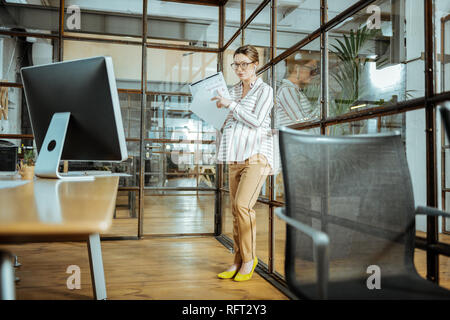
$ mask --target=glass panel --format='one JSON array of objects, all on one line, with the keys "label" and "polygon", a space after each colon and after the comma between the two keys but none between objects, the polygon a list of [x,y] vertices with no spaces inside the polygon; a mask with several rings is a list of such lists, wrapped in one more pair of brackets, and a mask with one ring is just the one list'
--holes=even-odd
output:
[{"label": "glass panel", "polygon": [[59,46],[58,41],[49,39],[35,38],[30,37],[24,38],[20,37],[0,36],[0,82],[21,83],[20,70],[23,67],[46,64],[57,61],[57,54]]},{"label": "glass panel", "polygon": [[[101,1],[71,0],[65,0],[65,7],[76,6],[80,7],[81,10],[102,11],[102,12],[115,13],[134,15],[141,14],[143,6],[143,1],[141,0],[124,1],[118,0]],[[54,0],[50,0],[50,2],[58,2],[60,1]]]},{"label": "glass panel", "polygon": [[137,236],[138,230],[138,205],[139,191],[118,191],[115,210],[111,228],[106,232],[101,234],[101,236],[109,237],[124,236]]},{"label": "glass panel", "polygon": [[227,236],[232,240],[233,240],[233,218],[231,208],[231,204],[230,199],[229,192],[221,192],[222,196],[222,205],[221,209],[222,215],[222,233]]},{"label": "glass panel", "polygon": [[[2,110],[7,110],[6,112],[7,118],[5,119],[3,114],[0,111],[0,134],[32,134],[31,130],[31,126],[27,117],[25,120],[22,115],[22,110],[27,110],[26,102],[22,94],[23,88],[7,87],[0,87],[1,92],[2,96],[6,96],[4,102],[7,98],[7,105],[3,106],[3,102],[0,102],[1,104]],[[15,144],[21,141],[9,140]],[[28,111],[24,111],[23,114],[28,115]]]},{"label": "glass panel", "polygon": [[9,30],[13,31],[49,34],[57,35],[59,28],[59,1],[46,1],[44,6],[40,0],[38,5],[23,5],[24,1],[3,1],[0,4],[0,9],[3,13],[0,17],[0,30]]},{"label": "glass panel", "polygon": [[320,1],[277,1],[277,32],[276,37],[277,45],[277,55],[307,36],[307,35],[320,27]]},{"label": "glass panel", "polygon": [[274,200],[281,202],[283,202],[285,201],[284,196],[284,188],[282,171],[281,171],[275,176],[274,185]]},{"label": "glass panel", "polygon": [[[401,114],[382,118],[381,123],[385,125],[380,129],[384,132],[391,131],[399,131],[402,135],[402,140],[405,146],[408,165],[411,176],[413,191],[414,195],[415,207],[420,205],[427,206],[426,189],[427,184],[426,175],[426,160],[425,111],[422,109],[406,112],[404,115]],[[367,119],[365,120],[331,126],[326,129],[327,134],[336,136],[353,134],[372,133],[376,132],[379,119]],[[416,226],[417,234],[421,236],[426,236],[426,218],[423,214],[416,217]],[[398,128],[401,124],[402,128]]]},{"label": "glass panel", "polygon": [[206,193],[191,191],[180,192],[176,191],[162,193],[161,192],[146,190],[144,216],[144,234],[178,234],[201,233],[214,233],[214,202],[215,194],[210,192]]},{"label": "glass panel", "polygon": [[[438,168],[438,172],[442,178],[438,180],[438,186],[444,194],[441,201],[442,201],[441,208],[450,213],[450,193],[446,189],[450,189],[450,145],[447,132],[446,127],[441,116],[440,109],[444,108],[448,110],[450,109],[450,102],[446,102],[439,105],[436,112],[436,124],[437,128],[436,141],[436,150],[441,150],[441,152],[437,152],[438,160],[440,156],[440,161],[437,162]],[[439,218],[442,222],[442,231],[445,233],[450,234],[450,218]]]},{"label": "glass panel", "polygon": [[[439,286],[443,287],[450,290],[450,276],[449,272],[450,268],[450,258],[443,255],[439,255]],[[415,251],[414,259],[415,267],[417,271],[422,278],[426,279],[427,268],[426,251],[417,249]]]},{"label": "glass panel", "polygon": [[450,219],[447,218],[443,223],[443,233],[440,233],[439,236],[439,241],[443,243],[450,244]]},{"label": "glass panel", "polygon": [[[289,56],[284,60],[275,65],[275,69],[277,88],[275,115],[275,128],[277,128],[298,123],[320,119],[320,95],[321,91],[320,76],[320,40],[316,39],[305,47]],[[320,134],[320,130],[317,128],[312,133]]]},{"label": "glass panel", "polygon": [[69,0],[64,3],[66,9],[64,29],[68,31],[80,33],[89,33],[107,35],[124,35],[137,37],[141,37],[142,31],[142,16],[143,4],[142,0],[124,1],[117,0],[111,1],[95,1],[73,0]]},{"label": "glass panel", "polygon": [[[139,179],[139,142],[127,141],[126,143],[127,145],[128,159],[122,162],[114,162],[92,161],[68,161],[68,170],[71,171],[109,171],[115,173],[126,173],[130,175],[129,177],[120,177],[119,183],[119,187],[136,187],[140,184],[138,183]],[[63,171],[63,165],[61,161],[60,167],[60,171]]]},{"label": "glass panel", "polygon": [[[244,0],[245,2],[245,19],[246,21],[249,17],[263,1],[264,0]],[[267,20],[270,21],[270,18]]]},{"label": "glass panel", "polygon": [[114,72],[116,79],[118,88],[127,89],[141,89],[141,69],[142,49],[140,46],[119,44],[81,41],[64,40],[64,60],[69,60],[85,58],[96,56],[108,56],[112,57],[114,68]]},{"label": "glass panel", "polygon": [[351,112],[406,100],[424,95],[424,63],[420,58],[423,51],[423,1],[415,0],[408,0],[404,2],[400,0],[386,1],[375,1],[374,5],[380,9],[380,19],[371,19],[372,15],[364,9],[338,25],[329,32],[330,49],[329,62],[329,110],[328,115],[331,117]]},{"label": "glass panel", "polygon": [[244,43],[253,45],[257,48],[259,55],[259,67],[263,66],[269,61],[270,57],[270,13],[271,9],[269,3],[252,21],[249,25],[244,31]]},{"label": "glass panel", "polygon": [[173,50],[155,49],[149,48],[147,51],[147,75],[148,79],[147,90],[151,91],[176,92],[190,93],[189,84],[196,81],[217,73],[217,53],[191,52]]},{"label": "glass panel", "polygon": [[434,12],[435,16],[434,20],[436,24],[435,29],[435,44],[437,53],[434,57],[438,56],[438,61],[436,63],[437,70],[438,70],[436,79],[438,92],[450,91],[450,80],[449,82],[450,74],[450,9],[448,1],[442,0],[434,0]]},{"label": "glass panel", "polygon": [[225,15],[224,38],[224,44],[233,36],[240,27],[240,23],[241,1],[239,0],[227,0],[225,7]]},{"label": "glass panel", "polygon": [[229,171],[228,170],[229,168],[227,164],[223,164],[223,188],[228,189],[229,187],[229,178],[228,180],[229,174],[228,176]]},{"label": "glass panel", "polygon": [[274,214],[274,238],[275,243],[274,254],[274,271],[278,273],[283,277],[285,277],[285,257],[286,235],[286,223],[276,215]]},{"label": "glass panel", "polygon": [[239,36],[228,46],[224,52],[223,57],[223,73],[225,81],[227,84],[229,88],[240,81],[238,77],[230,65],[234,62],[233,57],[235,50],[241,46],[241,34],[239,34]]},{"label": "glass panel", "polygon": [[67,31],[64,33],[64,37],[69,40],[73,37],[84,40],[85,39],[95,39],[110,40],[109,42],[114,43],[112,42],[118,41],[120,42],[125,41],[129,43],[131,43],[131,45],[141,46],[142,42],[142,39],[140,35],[138,36],[132,36],[112,35],[96,34],[90,33],[74,32],[70,32]]},{"label": "glass panel", "polygon": [[148,34],[149,38],[174,40],[189,41],[190,45],[205,47],[217,47],[218,41],[218,22],[219,10],[218,6],[195,5],[193,4],[155,0],[150,0],[148,4]]},{"label": "glass panel", "polygon": [[[442,222],[442,230],[444,234],[450,235],[450,218],[439,218]],[[450,194],[449,192],[445,192],[445,198],[444,196],[445,206],[445,210],[446,212],[450,212]],[[447,172],[446,183],[449,184],[448,178],[448,171],[449,171],[448,167],[450,164],[450,160],[448,159],[449,155],[447,151],[446,153],[446,170]],[[441,241],[446,240],[448,244],[449,242],[450,244],[450,236],[445,236],[440,239]]]},{"label": "glass panel", "polygon": [[269,260],[269,205],[258,202],[254,205],[254,209],[256,212],[256,254],[259,260],[267,264]]},{"label": "glass panel", "polygon": [[[282,167],[280,171],[275,177],[274,184],[274,200],[277,201],[284,203],[285,201],[284,195],[283,172]],[[309,134],[313,134],[317,135],[320,134],[320,128],[319,127],[315,128],[301,130],[302,133]]]},{"label": "glass panel", "polygon": [[146,119],[147,126],[146,131],[147,138],[145,143],[146,173],[145,186],[162,187],[174,186],[181,187],[214,187],[215,177],[216,132],[214,128],[203,121],[189,110],[190,97],[184,96],[149,95]]},{"label": "glass panel", "polygon": [[330,20],[351,6],[359,1],[360,0],[329,0],[328,3],[328,19]]},{"label": "glass panel", "polygon": [[[450,289],[450,271],[449,273],[450,267],[450,257],[445,256],[440,254],[439,259],[439,285],[447,289]],[[449,243],[448,240],[447,243]]]},{"label": "glass panel", "polygon": [[119,92],[119,99],[121,107],[121,114],[125,133],[125,137],[129,139],[131,138],[136,139],[140,139],[140,126],[141,104],[141,95],[137,93]]}]

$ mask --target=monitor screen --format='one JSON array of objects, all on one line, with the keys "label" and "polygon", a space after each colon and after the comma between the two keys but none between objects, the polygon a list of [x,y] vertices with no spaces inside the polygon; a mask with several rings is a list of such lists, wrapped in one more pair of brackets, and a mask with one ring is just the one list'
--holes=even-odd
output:
[{"label": "monitor screen", "polygon": [[30,116],[35,142],[39,153],[50,122],[54,114],[58,112],[70,112],[71,114],[64,145],[61,160],[96,161],[124,161],[127,157],[127,153],[118,95],[111,57],[94,57],[92,58],[61,62],[44,65],[23,68],[21,71],[24,90]]}]

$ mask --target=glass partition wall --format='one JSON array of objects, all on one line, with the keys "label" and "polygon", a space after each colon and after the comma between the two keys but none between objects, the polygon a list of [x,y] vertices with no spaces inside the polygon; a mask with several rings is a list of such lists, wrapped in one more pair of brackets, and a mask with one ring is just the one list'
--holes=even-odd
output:
[{"label": "glass partition wall", "polygon": [[[113,58],[129,157],[125,163],[70,163],[70,167],[128,173],[130,177],[121,177],[113,228],[102,238],[117,239],[135,239],[152,236],[195,235],[213,235],[228,248],[232,248],[232,221],[228,192],[227,165],[218,165],[213,161],[217,145],[216,131],[188,110],[192,99],[188,84],[222,70],[229,87],[238,81],[230,66],[235,48],[245,44],[254,44],[260,55],[259,76],[274,88],[273,127],[288,126],[311,134],[342,135],[396,131],[402,134],[414,188],[415,204],[448,208],[448,144],[441,125],[438,107],[450,104],[448,56],[450,39],[448,0],[322,0],[293,1],[273,0],[228,0],[183,2],[150,0],[114,1],[49,0],[40,5],[1,0],[0,5],[0,87],[8,92],[9,109],[8,120],[0,118],[0,137],[31,149],[33,139],[23,96],[19,71],[22,66],[107,54]],[[257,270],[284,291],[284,253],[286,225],[274,215],[274,209],[284,205],[282,173],[267,178],[255,208],[257,212],[257,252],[262,267]],[[422,216],[417,218],[416,247],[426,253],[426,278],[439,282],[439,259],[449,255],[448,240],[449,221]]]},{"label": "glass partition wall", "polygon": [[[444,208],[448,194],[447,183],[442,185],[442,200],[438,196],[436,190],[442,183],[437,174],[443,168],[443,177],[449,171],[444,167],[448,146],[439,139],[444,136],[437,110],[440,105],[449,105],[449,92],[445,85],[447,56],[446,31],[449,7],[442,1],[423,0],[339,1],[335,0],[307,1],[243,1],[241,8],[246,14],[235,34],[224,44],[224,62],[228,60],[236,43],[254,45],[264,53],[259,73],[274,89],[274,109],[272,113],[274,129],[284,125],[310,134],[337,135],[361,134],[396,131],[400,133],[404,144],[414,189],[415,205],[426,205]],[[261,272],[265,273],[277,284],[284,285],[284,257],[286,225],[273,214],[274,208],[284,205],[282,173],[268,179],[268,197],[260,194],[257,207],[257,253],[262,263]],[[442,219],[419,216],[416,221],[417,236],[415,245],[425,258],[426,271],[422,274],[436,283],[444,270],[439,270],[439,255],[442,263],[450,253],[446,244],[445,233],[449,228]],[[231,221],[227,180],[227,165],[221,167],[221,236],[217,238],[228,247],[232,248]],[[227,63],[223,63],[223,74],[231,74]],[[269,37],[265,37],[265,30],[270,20]],[[437,157],[442,145],[443,158]],[[248,14],[248,7],[254,8],[254,13]]]}]

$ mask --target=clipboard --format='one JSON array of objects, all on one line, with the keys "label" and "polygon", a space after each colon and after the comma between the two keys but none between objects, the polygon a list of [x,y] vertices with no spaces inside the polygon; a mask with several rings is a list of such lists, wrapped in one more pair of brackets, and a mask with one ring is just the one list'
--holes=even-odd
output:
[{"label": "clipboard", "polygon": [[192,94],[193,98],[190,108],[190,110],[200,118],[220,131],[230,111],[228,108],[216,108],[216,101],[211,101],[211,99],[219,93],[225,98],[230,99],[230,95],[223,76],[222,71],[215,74],[191,84],[189,87]]}]

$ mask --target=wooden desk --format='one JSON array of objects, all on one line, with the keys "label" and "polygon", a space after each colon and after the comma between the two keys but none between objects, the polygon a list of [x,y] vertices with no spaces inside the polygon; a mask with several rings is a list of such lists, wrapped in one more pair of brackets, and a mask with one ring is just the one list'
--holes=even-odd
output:
[{"label": "wooden desk", "polygon": [[[87,240],[92,282],[95,299],[106,299],[106,290],[99,234],[108,230],[111,225],[115,207],[119,178],[116,176],[98,177],[93,181],[64,181],[49,179],[35,179],[24,185],[16,187],[2,188],[2,183],[7,183],[4,178],[0,178],[0,243],[15,243],[49,241],[64,241]],[[4,279],[13,279],[13,268],[8,264],[9,255],[4,252],[0,255],[0,272],[2,287],[0,298],[14,298],[14,281],[5,289]]]}]

